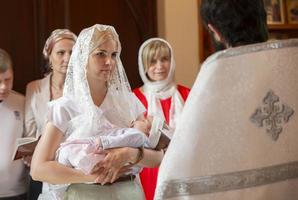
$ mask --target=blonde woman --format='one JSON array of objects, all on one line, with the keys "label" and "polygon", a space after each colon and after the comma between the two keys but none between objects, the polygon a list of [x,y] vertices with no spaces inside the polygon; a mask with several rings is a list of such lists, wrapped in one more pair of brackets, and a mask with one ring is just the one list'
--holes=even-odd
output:
[{"label": "blonde woman", "polygon": [[[38,138],[43,133],[46,123],[47,102],[61,97],[65,80],[67,67],[71,53],[77,37],[75,34],[67,29],[55,29],[46,41],[43,51],[43,55],[47,62],[45,69],[46,74],[44,78],[39,80],[35,80],[31,82],[27,85],[26,92],[25,115],[25,137],[34,137]],[[30,180],[30,184],[28,196],[28,199],[33,200],[37,199],[40,192],[41,192],[42,183]],[[25,157],[24,161],[26,165],[30,166],[31,157]]]},{"label": "blonde woman", "polygon": [[[189,93],[189,89],[181,85],[177,85],[174,80],[175,65],[173,51],[170,44],[166,41],[160,38],[153,38],[144,42],[140,48],[138,57],[139,67],[139,72],[144,84],[143,86],[133,90],[136,95],[147,109],[147,114],[151,116],[158,116],[166,120],[172,130],[174,130],[176,122],[182,111],[184,103]],[[155,191],[158,172],[158,168],[144,168],[140,175],[142,184],[147,200],[152,200],[154,196],[154,191]]]},{"label": "blonde woman", "polygon": [[[138,148],[123,147],[96,153],[105,156],[104,160],[99,162],[92,171],[93,173],[86,175],[80,170],[58,163],[55,158],[58,148],[67,138],[82,135],[87,137],[96,134],[98,129],[102,126],[103,118],[120,127],[128,127],[137,116],[144,113],[140,113],[132,106],[137,104],[138,100],[133,96],[123,67],[120,58],[121,47],[118,36],[113,27],[104,25],[95,25],[86,29],[81,32],[75,45],[70,60],[66,78],[65,86],[62,97],[50,103],[48,121],[45,131],[38,144],[33,157],[32,164],[31,173],[34,179],[47,182],[53,184],[70,184],[63,199],[145,199],[137,175],[139,172],[139,168],[135,168],[129,169],[135,164],[156,167],[163,156],[162,152]],[[95,183],[113,183],[102,186]],[[51,199],[50,197],[41,196],[44,198]],[[55,189],[54,185],[51,189]]]}]

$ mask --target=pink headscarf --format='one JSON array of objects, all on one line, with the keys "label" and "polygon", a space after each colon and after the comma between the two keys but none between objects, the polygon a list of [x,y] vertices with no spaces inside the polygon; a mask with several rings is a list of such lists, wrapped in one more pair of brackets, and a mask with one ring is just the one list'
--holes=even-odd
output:
[{"label": "pink headscarf", "polygon": [[51,52],[53,48],[54,44],[63,39],[69,39],[75,41],[76,41],[77,37],[74,33],[67,29],[58,29],[54,30],[46,41],[43,51],[43,56],[44,54],[45,59],[48,59]]}]

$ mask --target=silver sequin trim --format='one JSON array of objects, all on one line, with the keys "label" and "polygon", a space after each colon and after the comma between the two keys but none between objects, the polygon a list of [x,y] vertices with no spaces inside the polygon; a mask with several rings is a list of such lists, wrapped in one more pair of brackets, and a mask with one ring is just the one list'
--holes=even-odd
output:
[{"label": "silver sequin trim", "polygon": [[226,58],[240,55],[250,53],[257,52],[265,50],[270,50],[284,48],[294,47],[298,47],[298,39],[288,39],[286,40],[279,40],[266,42],[242,46],[233,48],[229,48],[227,49],[216,53],[207,58],[203,65],[207,65],[217,60],[222,58]]},{"label": "silver sequin trim", "polygon": [[283,181],[290,179],[298,178],[298,162],[292,162],[268,167],[229,173],[213,175],[209,176],[205,176],[190,178],[185,178],[174,180],[166,181],[162,186],[157,189],[155,199],[160,200],[168,198],[183,196],[197,195],[234,190],[248,188],[257,186],[270,184]]}]

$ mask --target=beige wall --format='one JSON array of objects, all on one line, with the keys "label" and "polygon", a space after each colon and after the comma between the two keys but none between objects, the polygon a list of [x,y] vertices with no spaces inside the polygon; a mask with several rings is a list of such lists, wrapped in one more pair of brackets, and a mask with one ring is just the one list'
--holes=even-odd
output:
[{"label": "beige wall", "polygon": [[197,0],[157,0],[158,20],[158,35],[168,41],[172,45],[176,62],[176,71],[175,75],[176,79],[176,82],[189,87],[193,85],[195,79],[198,73],[199,67],[199,55],[198,32],[198,5]]}]

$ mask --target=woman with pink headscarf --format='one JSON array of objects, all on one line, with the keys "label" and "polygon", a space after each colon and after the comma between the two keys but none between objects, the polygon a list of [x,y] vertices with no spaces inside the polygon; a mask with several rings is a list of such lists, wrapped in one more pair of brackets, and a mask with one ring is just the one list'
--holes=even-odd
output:
[{"label": "woman with pink headscarf", "polygon": [[[77,37],[75,34],[67,29],[55,29],[46,41],[43,51],[43,55],[47,62],[45,69],[46,74],[43,79],[35,80],[31,82],[27,85],[26,92],[25,115],[25,137],[34,137],[39,138],[43,132],[46,122],[47,103],[52,100],[59,98],[62,94],[68,64],[71,53]],[[30,186],[29,190],[28,199],[32,200],[36,199],[41,191],[41,183],[36,181],[30,181]],[[29,157],[25,157],[24,161],[26,165],[30,166],[31,156]]]}]

